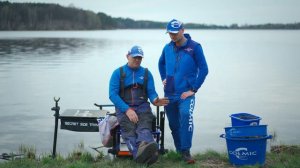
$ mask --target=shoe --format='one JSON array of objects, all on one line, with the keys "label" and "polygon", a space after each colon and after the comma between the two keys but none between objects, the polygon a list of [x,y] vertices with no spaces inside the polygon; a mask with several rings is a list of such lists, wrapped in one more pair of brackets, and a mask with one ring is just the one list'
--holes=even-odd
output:
[{"label": "shoe", "polygon": [[[147,160],[150,164],[151,157],[157,152],[158,148],[156,142],[151,142],[149,143],[142,141],[139,146],[136,157],[136,159],[135,159],[137,163],[141,163],[143,164],[147,162]],[[157,161],[157,158],[156,161],[154,157],[153,163]]]},{"label": "shoe", "polygon": [[185,151],[181,152],[181,153],[183,161],[187,163],[188,164],[194,164],[196,161],[191,157],[193,156],[191,156],[189,151]]},{"label": "shoe", "polygon": [[158,157],[158,151],[156,152],[152,155],[153,156],[149,158],[146,162],[146,163],[148,166],[154,164],[156,161],[157,163]]}]

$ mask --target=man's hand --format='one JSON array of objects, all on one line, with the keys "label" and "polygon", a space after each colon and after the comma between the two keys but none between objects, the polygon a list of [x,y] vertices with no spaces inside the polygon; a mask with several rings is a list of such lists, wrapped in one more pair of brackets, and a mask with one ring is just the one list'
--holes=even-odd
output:
[{"label": "man's hand", "polygon": [[126,114],[130,121],[136,124],[138,121],[138,117],[136,113],[133,109],[129,108],[126,112]]},{"label": "man's hand", "polygon": [[165,78],[162,82],[165,87],[167,82]]},{"label": "man's hand", "polygon": [[157,106],[164,106],[168,105],[169,101],[170,100],[166,97],[162,98],[156,98],[153,102],[154,105]]},{"label": "man's hand", "polygon": [[182,93],[180,98],[182,99],[186,99],[186,98],[195,94],[193,91],[186,91],[188,92],[184,92]]}]

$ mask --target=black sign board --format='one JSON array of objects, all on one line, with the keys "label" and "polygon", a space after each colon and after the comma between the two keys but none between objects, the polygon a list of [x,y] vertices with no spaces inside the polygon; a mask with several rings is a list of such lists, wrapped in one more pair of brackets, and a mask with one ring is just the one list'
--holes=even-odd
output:
[{"label": "black sign board", "polygon": [[98,125],[98,121],[104,119],[104,118],[109,111],[105,110],[93,110],[75,109],[67,109],[59,117],[61,121],[61,129],[64,129],[72,131],[85,132],[98,132],[99,130]]}]

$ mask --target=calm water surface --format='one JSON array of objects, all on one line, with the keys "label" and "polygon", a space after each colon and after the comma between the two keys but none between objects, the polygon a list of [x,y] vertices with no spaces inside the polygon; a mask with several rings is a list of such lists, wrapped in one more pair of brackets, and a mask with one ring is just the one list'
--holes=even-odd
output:
[{"label": "calm water surface", "polygon": [[[110,76],[113,70],[126,62],[125,54],[132,45],[139,44],[144,50],[145,56],[142,65],[148,67],[154,75],[157,92],[163,97],[162,87],[158,71],[157,64],[163,45],[169,41],[169,37],[161,30],[115,30],[113,31],[34,31],[0,32],[0,153],[7,152],[16,152],[21,144],[31,145],[36,147],[38,153],[50,153],[52,149],[54,124],[54,112],[50,110],[54,105],[53,96],[60,97],[61,112],[69,108],[88,109],[96,109],[92,103],[107,104],[111,103],[108,97],[108,84]],[[209,67],[209,74],[204,84],[197,94],[194,116],[195,128],[192,153],[213,149],[219,151],[226,151],[226,144],[224,139],[219,138],[220,134],[224,133],[224,127],[230,126],[230,114],[242,112],[252,113],[261,117],[261,124],[267,124],[269,134],[276,133],[275,141],[268,141],[268,145],[277,144],[300,144],[300,134],[298,130],[300,126],[300,54],[300,31],[233,30],[187,30],[194,40],[201,42]],[[101,146],[98,133],[82,133],[59,130],[57,149],[59,153],[65,154],[73,150],[80,142],[84,142],[86,150],[90,150],[88,146]],[[166,126],[166,148],[174,149],[168,126]]]}]

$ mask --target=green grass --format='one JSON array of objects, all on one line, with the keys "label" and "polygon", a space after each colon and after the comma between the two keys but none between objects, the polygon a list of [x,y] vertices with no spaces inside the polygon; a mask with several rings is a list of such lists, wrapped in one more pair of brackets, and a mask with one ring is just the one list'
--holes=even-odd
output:
[{"label": "green grass", "polygon": [[[71,153],[67,157],[63,157],[59,155],[54,159],[49,154],[45,154],[37,157],[35,152],[35,148],[31,147],[21,146],[20,149],[24,154],[24,159],[17,159],[9,161],[0,162],[0,168],[70,168],[112,168],[110,167],[119,168],[145,168],[148,166],[135,163],[132,159],[128,158],[117,158],[112,160],[106,159],[103,153],[99,153],[98,155],[94,156],[90,153],[83,150],[83,145],[77,148]],[[197,161],[196,164],[188,165],[182,161],[179,154],[174,151],[170,151],[164,155],[160,155],[158,162],[148,167],[163,168],[169,167],[176,168],[235,168],[229,162],[228,158],[227,153],[219,153],[213,150],[209,150],[204,153],[194,155],[194,157]],[[270,152],[266,156],[265,166],[254,165],[256,166],[244,166],[241,168],[270,168],[280,168],[284,167],[293,168],[300,167],[300,146],[298,145],[286,146],[288,145],[272,146]]]}]

